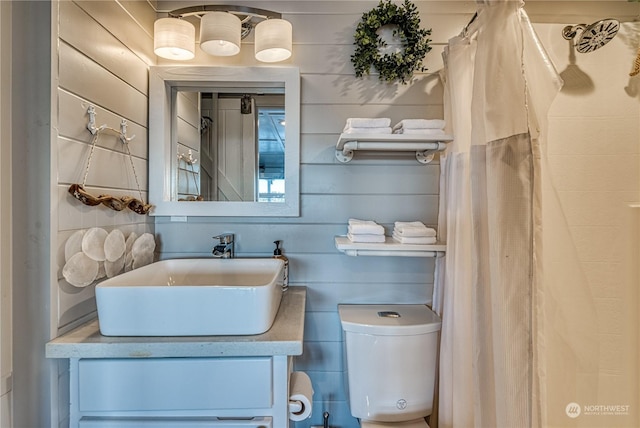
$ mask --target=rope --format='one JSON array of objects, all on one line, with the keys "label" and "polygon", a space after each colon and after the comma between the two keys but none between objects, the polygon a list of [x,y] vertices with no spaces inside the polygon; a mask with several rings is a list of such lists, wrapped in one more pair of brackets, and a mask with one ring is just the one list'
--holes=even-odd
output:
[{"label": "rope", "polygon": [[86,167],[85,172],[82,183],[82,187],[84,188],[85,186],[89,171],[92,158],[96,144],[99,138],[99,132],[96,132],[94,135],[92,140],[92,144]]},{"label": "rope", "polygon": [[142,197],[141,189],[139,183],[139,182],[130,151],[128,146],[128,142],[122,142],[125,146],[130,162],[136,183],[138,192],[139,194],[140,199],[144,204],[144,200]]},{"label": "rope", "polygon": [[[102,204],[116,211],[120,211],[126,207],[139,214],[143,215],[148,213],[153,206],[144,202],[139,182],[128,143],[133,137],[127,138],[126,133],[104,125],[98,128],[92,126],[88,127],[93,136],[91,147],[81,187],[79,184],[72,184],[69,189],[69,193],[86,205],[93,206]],[[109,195],[100,195],[96,197],[90,194],[84,190],[90,167],[95,147],[99,139],[99,134],[104,131],[110,131],[116,133],[126,148],[126,154],[128,155],[139,195],[139,199],[134,198],[127,196],[120,198],[113,197]]]}]

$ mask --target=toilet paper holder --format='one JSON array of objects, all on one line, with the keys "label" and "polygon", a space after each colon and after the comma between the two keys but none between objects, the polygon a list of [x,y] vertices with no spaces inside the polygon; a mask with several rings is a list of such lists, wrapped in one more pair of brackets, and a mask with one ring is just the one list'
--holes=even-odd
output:
[{"label": "toilet paper holder", "polygon": [[292,421],[301,421],[310,418],[312,413],[313,393],[314,393],[311,381],[308,375],[303,372],[294,372],[291,373],[289,381],[289,398],[288,405],[289,419]]},{"label": "toilet paper holder", "polygon": [[290,398],[289,403],[289,412],[292,413],[300,413],[303,411],[304,407],[303,403],[299,400],[291,400]]}]

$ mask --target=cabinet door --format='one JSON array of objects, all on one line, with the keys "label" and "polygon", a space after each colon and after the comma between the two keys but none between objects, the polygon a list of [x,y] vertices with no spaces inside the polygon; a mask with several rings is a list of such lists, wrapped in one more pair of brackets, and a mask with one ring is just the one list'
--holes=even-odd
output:
[{"label": "cabinet door", "polygon": [[264,418],[229,419],[207,418],[125,418],[84,418],[80,420],[79,428],[174,428],[178,427],[183,428],[272,428],[272,419],[269,417]]},{"label": "cabinet door", "polygon": [[81,393],[78,398],[78,407],[80,412],[125,411],[181,411],[223,409],[251,409],[270,408],[273,402],[272,359],[268,357],[257,357],[253,358],[183,358],[129,359],[83,359],[78,362],[78,386]]}]

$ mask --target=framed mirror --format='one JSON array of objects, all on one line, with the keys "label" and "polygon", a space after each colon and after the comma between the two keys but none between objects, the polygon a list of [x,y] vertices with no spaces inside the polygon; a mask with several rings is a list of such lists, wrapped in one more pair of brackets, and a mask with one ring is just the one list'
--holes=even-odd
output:
[{"label": "framed mirror", "polygon": [[299,216],[299,121],[300,84],[298,68],[290,67],[151,66],[149,78],[149,202],[155,206],[151,215],[185,216]]}]

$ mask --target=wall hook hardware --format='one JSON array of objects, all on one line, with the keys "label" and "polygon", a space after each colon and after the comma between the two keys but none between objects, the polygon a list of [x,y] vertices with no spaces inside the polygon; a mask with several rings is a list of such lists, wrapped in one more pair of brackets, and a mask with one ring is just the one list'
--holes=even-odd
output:
[{"label": "wall hook hardware", "polygon": [[95,135],[98,131],[98,130],[95,125],[96,120],[96,116],[95,107],[92,105],[90,105],[87,111],[87,112],[89,116],[89,121],[87,125],[87,128],[92,135]]},{"label": "wall hook hardware", "polygon": [[87,128],[92,135],[98,134],[104,131],[109,131],[116,134],[119,138],[122,143],[126,144],[135,138],[135,134],[129,137],[125,134],[127,134],[127,120],[121,118],[120,130],[115,129],[110,127],[105,124],[98,127],[96,125],[96,111],[94,106],[90,105],[87,110],[87,114],[89,115],[89,121],[87,125]]},{"label": "wall hook hardware", "polygon": [[178,156],[178,160],[182,160],[186,162],[188,165],[192,165],[196,163],[198,161],[197,159],[193,157],[193,153],[191,149],[189,149],[186,154],[182,153],[178,153],[177,158]]},{"label": "wall hook hardware", "polygon": [[[93,136],[84,176],[82,184],[72,184],[68,190],[71,195],[86,205],[93,206],[102,204],[116,211],[120,211],[127,207],[138,214],[145,215],[154,207],[144,202],[138,178],[128,144],[136,136],[127,137],[127,121],[121,118],[120,130],[115,129],[104,124],[96,128],[96,111],[94,105],[89,105],[87,112],[89,116],[89,121],[86,127]],[[108,131],[116,134],[124,145],[125,150],[130,162],[136,183],[139,195],[139,199],[129,196],[119,197],[115,197],[108,195],[100,195],[96,197],[92,195],[85,190],[85,186],[89,171],[94,151],[100,135],[104,131]]]}]

